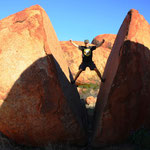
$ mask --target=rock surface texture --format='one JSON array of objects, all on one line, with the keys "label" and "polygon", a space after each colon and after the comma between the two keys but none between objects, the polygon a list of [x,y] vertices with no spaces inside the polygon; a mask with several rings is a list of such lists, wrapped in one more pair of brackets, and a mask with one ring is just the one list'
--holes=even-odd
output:
[{"label": "rock surface texture", "polygon": [[112,49],[114,42],[116,38],[116,35],[114,34],[102,34],[97,36],[93,39],[92,44],[97,44],[97,42],[99,42],[103,40],[104,38],[105,42],[102,46],[102,47]]},{"label": "rock surface texture", "polygon": [[[82,61],[82,53],[79,49],[75,47],[68,41],[60,41],[61,46],[63,51],[64,51],[66,62],[67,60],[68,66],[69,66],[74,77],[78,71],[78,69]],[[102,47],[100,47],[93,51],[93,60],[95,63],[97,67],[101,73],[102,75],[103,73],[107,59],[110,53],[110,49]],[[84,72],[82,72],[77,80],[77,83],[80,84],[95,83],[99,83],[100,81],[100,80],[95,71],[91,71],[88,67]],[[78,45],[84,45],[84,43],[79,41],[73,41]]]},{"label": "rock surface texture", "polygon": [[33,145],[44,145],[48,143],[61,143],[65,142],[70,143],[85,144],[86,140],[86,136],[85,132],[86,126],[86,114],[84,108],[80,102],[80,98],[76,88],[70,84],[71,73],[65,60],[64,55],[54,30],[46,13],[38,4],[1,20],[0,23],[0,131],[13,140],[20,144]]},{"label": "rock surface texture", "polygon": [[126,139],[128,136],[141,127],[150,128],[150,65],[150,27],[149,23],[145,20],[143,16],[139,14],[137,10],[132,9],[127,15],[121,26],[117,36],[113,47],[107,62],[106,67],[104,73],[104,77],[106,78],[106,82],[101,86],[96,105],[95,120],[94,124],[95,126],[94,130],[93,143],[94,146],[103,146],[108,144],[112,144],[120,142]]}]

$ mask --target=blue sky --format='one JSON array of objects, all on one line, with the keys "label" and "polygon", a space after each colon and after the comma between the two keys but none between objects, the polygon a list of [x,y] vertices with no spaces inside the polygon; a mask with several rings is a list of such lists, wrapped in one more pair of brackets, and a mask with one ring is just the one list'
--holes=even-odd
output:
[{"label": "blue sky", "polygon": [[95,36],[106,33],[117,34],[118,31],[128,11],[133,8],[138,10],[140,14],[142,14],[150,24],[150,0],[0,0],[0,20],[8,16],[24,9],[33,5],[38,4],[44,8],[48,15],[52,23],[58,38],[61,41],[66,41],[70,39],[77,41],[83,41],[84,39],[88,39],[91,41]]}]

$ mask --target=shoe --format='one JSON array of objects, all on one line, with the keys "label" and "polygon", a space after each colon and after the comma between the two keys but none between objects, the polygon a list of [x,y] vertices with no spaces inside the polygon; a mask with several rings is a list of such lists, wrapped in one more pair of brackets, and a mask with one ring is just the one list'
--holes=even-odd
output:
[{"label": "shoe", "polygon": [[104,83],[106,79],[103,79],[102,77],[101,82],[103,82]]},{"label": "shoe", "polygon": [[75,80],[73,80],[72,79],[71,84],[75,84]]}]

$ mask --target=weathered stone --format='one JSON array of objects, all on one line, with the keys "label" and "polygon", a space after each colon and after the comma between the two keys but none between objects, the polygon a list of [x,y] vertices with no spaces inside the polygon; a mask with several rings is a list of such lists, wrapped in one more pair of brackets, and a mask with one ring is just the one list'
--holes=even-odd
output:
[{"label": "weathered stone", "polygon": [[[73,75],[74,77],[78,71],[78,69],[82,61],[82,53],[79,49],[75,47],[68,41],[60,41],[61,46],[63,51],[64,51],[66,62],[67,60],[68,65],[70,68]],[[93,51],[93,60],[95,63],[97,67],[101,73],[102,75],[103,73],[107,59],[110,53],[110,49],[101,47],[100,47]],[[100,81],[100,80],[95,71],[91,71],[88,67],[84,72],[82,72],[77,80],[77,84],[94,83],[99,83]],[[78,45],[84,45],[84,43],[79,41],[73,41]]]},{"label": "weathered stone", "polygon": [[65,142],[70,143],[85,144],[86,140],[86,136],[85,132],[86,128],[86,115],[84,107],[81,105],[80,98],[75,87],[70,84],[71,73],[65,60],[64,55],[54,30],[46,13],[40,6],[36,5],[8,17],[0,21],[0,131],[13,140],[20,144],[33,145],[43,145],[49,143],[60,143]]},{"label": "weathered stone", "polygon": [[97,43],[102,41],[104,38],[105,41],[103,45],[102,46],[102,47],[112,49],[114,42],[116,38],[116,34],[102,34],[97,36],[93,39],[92,44],[97,44]]},{"label": "weathered stone", "polygon": [[106,78],[106,82],[100,87],[100,92],[98,96],[96,107],[94,127],[93,142],[93,146],[103,146],[108,144],[112,144],[124,141],[128,136],[141,127],[150,128],[150,79],[150,28],[149,23],[145,20],[143,16],[139,14],[137,10],[132,9],[127,15],[123,23],[122,24],[117,36],[113,47],[107,62],[106,67],[104,73],[104,77]]},{"label": "weathered stone", "polygon": [[96,102],[96,98],[92,96],[90,96],[85,99],[87,100],[85,100],[88,105],[93,104],[97,103]]}]

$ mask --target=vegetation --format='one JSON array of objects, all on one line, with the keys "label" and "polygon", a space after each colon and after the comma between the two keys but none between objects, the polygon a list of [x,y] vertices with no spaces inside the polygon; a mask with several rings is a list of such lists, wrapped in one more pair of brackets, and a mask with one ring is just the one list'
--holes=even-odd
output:
[{"label": "vegetation", "polygon": [[86,84],[83,84],[78,86],[78,90],[80,95],[80,98],[85,100],[88,96],[90,96],[97,97],[99,90],[99,83],[94,83],[96,84],[90,83]]},{"label": "vegetation", "polygon": [[150,149],[150,130],[143,128],[140,129],[133,133],[132,134],[129,138],[129,142],[137,145],[144,148]]}]

